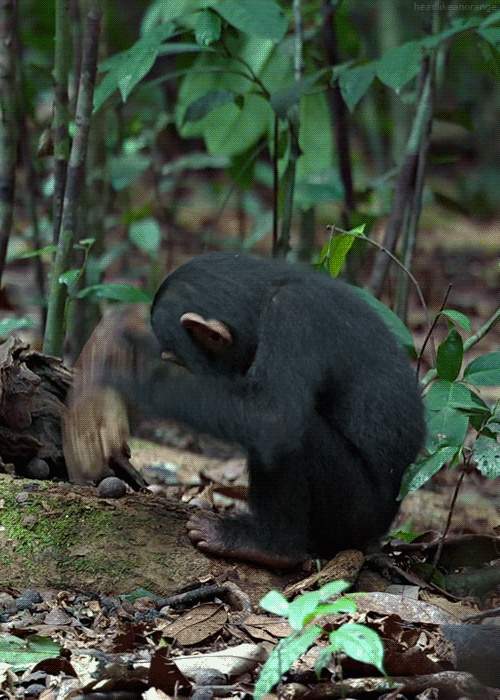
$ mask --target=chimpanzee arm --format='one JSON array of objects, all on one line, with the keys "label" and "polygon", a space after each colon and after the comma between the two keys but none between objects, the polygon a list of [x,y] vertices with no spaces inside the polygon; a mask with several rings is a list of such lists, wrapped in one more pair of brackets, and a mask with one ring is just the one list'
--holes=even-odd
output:
[{"label": "chimpanzee arm", "polygon": [[170,376],[166,370],[157,370],[148,383],[132,393],[129,399],[140,406],[147,415],[172,418],[185,422],[195,428],[221,438],[237,442],[267,465],[277,464],[282,455],[300,447],[303,434],[308,424],[308,416],[314,408],[314,394],[319,383],[319,365],[310,354],[319,343],[309,342],[314,331],[308,318],[301,311],[300,290],[295,289],[295,285],[283,285],[271,299],[261,317],[255,360],[245,376],[210,375],[192,374],[186,371]]}]

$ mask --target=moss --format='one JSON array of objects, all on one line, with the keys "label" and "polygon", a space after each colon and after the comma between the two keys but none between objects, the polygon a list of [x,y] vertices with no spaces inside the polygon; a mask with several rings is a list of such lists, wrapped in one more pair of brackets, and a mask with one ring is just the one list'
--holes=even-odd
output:
[{"label": "moss", "polygon": [[87,540],[87,536],[104,536],[114,530],[114,513],[96,510],[78,501],[70,501],[66,505],[63,500],[50,502],[48,509],[46,495],[37,491],[29,494],[29,500],[21,505],[16,501],[15,494],[4,492],[4,506],[0,513],[0,523],[5,529],[5,536],[14,541],[17,555],[28,555],[48,549],[56,550],[57,554],[63,556],[78,543]]}]

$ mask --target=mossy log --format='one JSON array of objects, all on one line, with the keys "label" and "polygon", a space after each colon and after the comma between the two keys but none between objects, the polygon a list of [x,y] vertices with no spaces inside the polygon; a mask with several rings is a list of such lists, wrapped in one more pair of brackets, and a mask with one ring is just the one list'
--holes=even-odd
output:
[{"label": "mossy log", "polygon": [[280,576],[245,565],[210,559],[195,549],[187,538],[185,525],[190,508],[157,494],[135,493],[118,500],[99,499],[95,488],[47,482],[36,482],[0,475],[0,588],[54,588],[113,594],[125,593],[140,587],[165,596],[173,594],[189,585],[213,576],[219,580],[233,579],[255,602],[271,588],[282,588],[298,576]]}]

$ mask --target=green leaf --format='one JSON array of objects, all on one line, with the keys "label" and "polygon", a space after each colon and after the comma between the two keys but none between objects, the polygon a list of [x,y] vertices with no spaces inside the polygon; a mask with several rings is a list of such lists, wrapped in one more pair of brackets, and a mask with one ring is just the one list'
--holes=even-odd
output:
[{"label": "green leaf", "polygon": [[151,295],[136,287],[127,284],[111,283],[106,284],[101,284],[93,285],[82,290],[77,294],[77,298],[86,298],[91,297],[131,303],[151,303],[152,299]]},{"label": "green leaf", "polygon": [[297,597],[293,602],[289,603],[288,614],[289,625],[295,630],[301,630],[304,626],[306,619],[312,614],[313,614],[320,601],[320,595],[319,591],[313,591],[304,593]]},{"label": "green leaf", "polygon": [[500,352],[496,351],[481,356],[471,362],[466,368],[464,372],[464,379],[473,384],[479,386],[500,386]]},{"label": "green leaf", "polygon": [[77,282],[80,276],[81,272],[81,268],[77,268],[66,271],[59,276],[59,282],[65,285],[69,288]]},{"label": "green leaf", "polygon": [[14,318],[6,318],[0,320],[0,338],[4,338],[8,336],[13,331],[27,328],[31,328],[35,326],[35,322],[31,319],[27,317],[16,317]]},{"label": "green leaf", "polygon": [[339,85],[342,96],[347,105],[350,112],[353,112],[358,103],[368,90],[375,76],[375,64],[369,63],[367,64],[348,69],[342,72],[339,79]]},{"label": "green leaf", "polygon": [[489,437],[481,436],[476,441],[473,448],[473,454],[478,470],[486,477],[490,479],[495,479],[500,477],[500,443],[495,439]]},{"label": "green leaf", "polygon": [[218,40],[221,34],[221,21],[219,16],[210,10],[203,10],[196,14],[195,29],[195,37],[198,44],[202,47],[208,46]]},{"label": "green leaf", "polygon": [[459,410],[455,409],[451,405],[447,405],[440,411],[433,412],[428,416],[427,427],[428,434],[427,443],[428,449],[433,450],[439,447],[448,446],[461,447],[465,439],[468,426],[468,416]]},{"label": "green leaf", "polygon": [[456,310],[448,309],[444,309],[440,315],[444,316],[454,323],[456,325],[460,327],[465,331],[470,333],[472,331],[472,327],[470,319],[464,314]]},{"label": "green leaf", "polygon": [[60,651],[60,646],[48,638],[34,635],[23,639],[9,634],[0,635],[0,662],[8,664],[16,673],[25,670],[46,659],[59,657]]},{"label": "green leaf", "polygon": [[274,614],[282,616],[287,616],[288,614],[289,604],[286,598],[279,592],[274,590],[267,593],[260,601],[259,605],[265,610]]},{"label": "green leaf", "polygon": [[295,661],[304,654],[322,633],[322,629],[317,626],[313,625],[306,629],[300,634],[295,634],[287,638],[280,641],[274,648],[262,668],[254,690],[254,699],[259,700],[273,688],[280,680],[283,674],[287,672]]},{"label": "green leaf", "polygon": [[124,189],[130,185],[149,167],[151,160],[149,157],[136,153],[132,153],[115,157],[111,157],[109,162],[110,176],[112,186],[117,191]]},{"label": "green leaf", "polygon": [[451,406],[456,403],[464,404],[471,401],[472,392],[461,382],[451,382],[447,380],[437,379],[431,386],[424,398],[425,405],[429,410],[436,411],[441,410],[447,406]]},{"label": "green leaf", "polygon": [[385,675],[383,664],[384,653],[382,641],[377,633],[373,630],[363,625],[355,623],[349,623],[342,626],[337,630],[330,633],[330,650],[333,652],[343,651],[347,656],[361,662],[373,665],[382,673]]},{"label": "green leaf", "polygon": [[328,202],[337,202],[343,200],[344,192],[341,183],[333,181],[325,183],[319,182],[312,182],[298,182],[295,189],[295,202],[304,209],[306,209],[316,204]]},{"label": "green leaf", "polygon": [[350,614],[356,612],[357,606],[353,599],[343,597],[331,603],[323,604],[318,605],[315,610],[315,617],[326,615],[346,613]]},{"label": "green leaf", "polygon": [[412,41],[387,50],[375,65],[377,77],[385,84],[389,87],[398,92],[412,79],[419,73],[422,59],[422,48],[419,42]]},{"label": "green leaf", "polygon": [[477,30],[478,34],[495,48],[500,48],[500,27],[487,27],[485,28],[481,28]]},{"label": "green leaf", "polygon": [[152,67],[157,57],[163,41],[171,36],[174,29],[174,25],[165,23],[156,26],[146,33],[127,50],[111,57],[101,64],[99,68],[109,72],[97,87],[94,94],[94,111],[98,110],[103,103],[116,89],[120,90],[123,101],[127,99],[133,89]]},{"label": "green leaf", "polygon": [[439,377],[446,380],[453,381],[458,375],[461,368],[463,357],[463,341],[456,329],[452,328],[449,332],[445,340],[439,345],[437,353],[437,362],[436,367]]},{"label": "green leaf", "polygon": [[333,167],[334,161],[333,155],[334,151],[331,123],[331,115],[326,95],[324,92],[312,93],[301,96],[299,107],[299,145],[301,153],[297,161],[297,190],[301,184],[321,185],[328,189],[328,200],[337,200],[343,196],[343,188],[337,167]]},{"label": "green leaf", "polygon": [[229,167],[229,159],[224,156],[217,156],[208,154],[204,152],[194,152],[171,161],[162,167],[162,176],[180,175],[187,170],[198,170],[212,168],[217,169]]},{"label": "green leaf", "polygon": [[161,232],[157,221],[152,218],[146,218],[134,222],[130,225],[129,232],[129,239],[140,249],[151,257],[156,257],[160,249],[161,241]]},{"label": "green leaf", "polygon": [[35,250],[31,250],[13,255],[9,255],[8,262],[11,262],[16,260],[27,259],[41,256],[47,254],[53,254],[57,249],[56,245],[51,244],[41,248]]},{"label": "green leaf", "polygon": [[333,237],[330,243],[328,254],[328,268],[329,274],[333,277],[338,277],[344,268],[347,256],[355,241],[356,237],[348,234],[340,234]]},{"label": "green leaf", "polygon": [[297,104],[303,95],[310,91],[315,84],[325,72],[325,68],[311,75],[307,76],[291,84],[272,93],[270,97],[270,102],[273,109],[277,116],[283,119],[287,117],[290,108]]},{"label": "green leaf", "polygon": [[217,12],[231,25],[243,32],[270,39],[277,42],[281,41],[287,30],[287,20],[281,7],[273,0],[251,0],[251,2],[238,0],[221,0],[212,8]]},{"label": "green leaf", "polygon": [[234,92],[226,90],[213,90],[200,97],[195,100],[188,106],[184,115],[183,122],[195,122],[202,119],[214,109],[220,106],[230,103],[234,103],[236,96]]},{"label": "green leaf", "polygon": [[399,494],[398,499],[402,499],[409,493],[418,489],[429,480],[448,462],[454,459],[457,455],[459,451],[456,446],[448,446],[437,450],[434,454],[419,462],[412,464],[407,468],[403,477]]},{"label": "green leaf", "polygon": [[327,583],[319,589],[319,601],[323,602],[334,596],[338,596],[351,587],[350,583],[344,580],[338,580]]},{"label": "green leaf", "polygon": [[484,27],[489,26],[495,23],[500,22],[500,9],[498,9],[490,14],[482,21],[481,26]]},{"label": "green leaf", "polygon": [[353,286],[352,290],[366,301],[382,318],[399,343],[407,350],[411,357],[415,357],[416,355],[412,334],[398,316],[384,304],[377,299],[367,290]]}]

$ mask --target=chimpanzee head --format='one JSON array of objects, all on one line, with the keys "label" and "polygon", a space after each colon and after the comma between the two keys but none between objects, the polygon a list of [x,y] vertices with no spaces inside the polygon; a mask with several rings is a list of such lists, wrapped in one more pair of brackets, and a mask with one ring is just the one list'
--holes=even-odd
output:
[{"label": "chimpanzee head", "polygon": [[154,299],[151,312],[151,323],[165,359],[173,361],[184,366],[193,373],[227,374],[232,375],[245,374],[253,362],[257,345],[258,323],[264,292],[264,281],[257,278],[261,267],[254,259],[226,253],[215,253],[197,257],[170,274],[161,285]]}]

